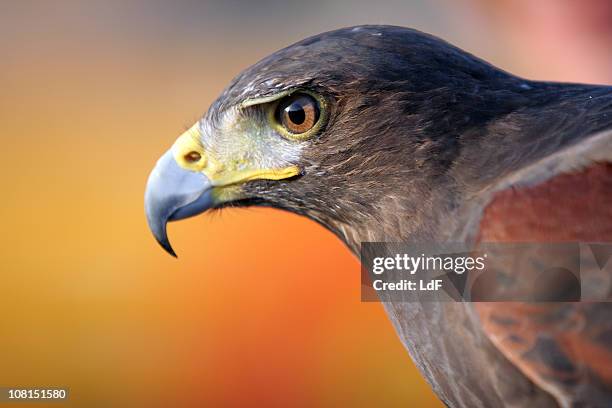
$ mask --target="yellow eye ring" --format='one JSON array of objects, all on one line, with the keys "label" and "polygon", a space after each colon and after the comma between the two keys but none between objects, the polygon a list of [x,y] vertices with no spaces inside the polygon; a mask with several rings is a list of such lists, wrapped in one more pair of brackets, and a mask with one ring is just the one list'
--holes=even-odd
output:
[{"label": "yellow eye ring", "polygon": [[324,99],[319,96],[307,91],[296,91],[280,99],[271,105],[268,114],[268,119],[274,129],[287,139],[299,141],[309,139],[319,131],[327,118],[327,105]]}]

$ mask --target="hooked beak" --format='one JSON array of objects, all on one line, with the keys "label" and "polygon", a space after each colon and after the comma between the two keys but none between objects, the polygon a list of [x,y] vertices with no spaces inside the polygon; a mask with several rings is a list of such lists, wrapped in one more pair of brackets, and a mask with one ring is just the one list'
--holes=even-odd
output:
[{"label": "hooked beak", "polygon": [[176,162],[170,149],[159,160],[150,175],[147,183],[145,195],[145,209],[148,225],[159,244],[169,253],[176,258],[176,254],[172,248],[167,236],[166,225],[168,221],[174,221],[197,215],[212,207],[213,203],[211,191],[213,186],[211,182],[203,173],[191,171],[181,168]]}]

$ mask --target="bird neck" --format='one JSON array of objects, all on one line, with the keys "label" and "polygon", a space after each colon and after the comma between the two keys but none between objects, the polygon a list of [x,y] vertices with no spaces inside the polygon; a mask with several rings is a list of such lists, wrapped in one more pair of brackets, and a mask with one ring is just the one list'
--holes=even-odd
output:
[{"label": "bird neck", "polygon": [[[457,215],[483,191],[515,171],[540,160],[558,149],[572,145],[594,133],[612,128],[612,87],[569,84],[526,82],[518,96],[509,94],[510,101],[498,101],[498,111],[488,109],[486,115],[481,112],[482,106],[463,107],[461,124],[457,115],[451,120],[436,121],[421,117],[421,127],[409,122],[397,127],[395,136],[388,134],[382,142],[389,144],[388,149],[380,149],[381,138],[364,141],[364,150],[372,152],[366,162],[376,167],[371,169],[364,167],[350,179],[333,180],[333,185],[344,185],[344,195],[330,197],[328,208],[311,209],[307,215],[316,220],[339,236],[354,253],[359,254],[361,242],[439,242],[450,239],[459,226]],[[494,97],[503,98],[497,92]]]}]

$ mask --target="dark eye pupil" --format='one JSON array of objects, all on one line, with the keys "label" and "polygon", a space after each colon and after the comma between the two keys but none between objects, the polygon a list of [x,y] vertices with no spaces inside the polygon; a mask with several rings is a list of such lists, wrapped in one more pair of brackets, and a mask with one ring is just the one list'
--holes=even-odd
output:
[{"label": "dark eye pupil", "polygon": [[286,111],[290,120],[295,124],[299,125],[304,123],[306,118],[306,114],[303,107],[300,103],[294,102],[286,108]]}]

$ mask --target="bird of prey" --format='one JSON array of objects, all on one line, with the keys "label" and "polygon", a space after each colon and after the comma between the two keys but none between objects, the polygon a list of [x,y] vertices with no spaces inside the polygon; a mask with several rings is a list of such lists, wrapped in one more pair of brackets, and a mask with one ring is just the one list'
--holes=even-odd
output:
[{"label": "bird of prey", "polygon": [[[357,256],[362,242],[612,242],[612,87],[532,81],[509,74],[435,37],[409,28],[371,25],[347,28],[316,35],[274,53],[239,74],[212,105],[205,116],[179,137],[153,168],[145,192],[145,210],[150,228],[161,246],[174,255],[166,234],[166,223],[225,206],[271,206],[306,216],[334,232]],[[504,302],[384,302],[385,309],[408,352],[442,401],[450,407],[527,407],[612,406],[612,304],[603,302],[508,303]]]}]

